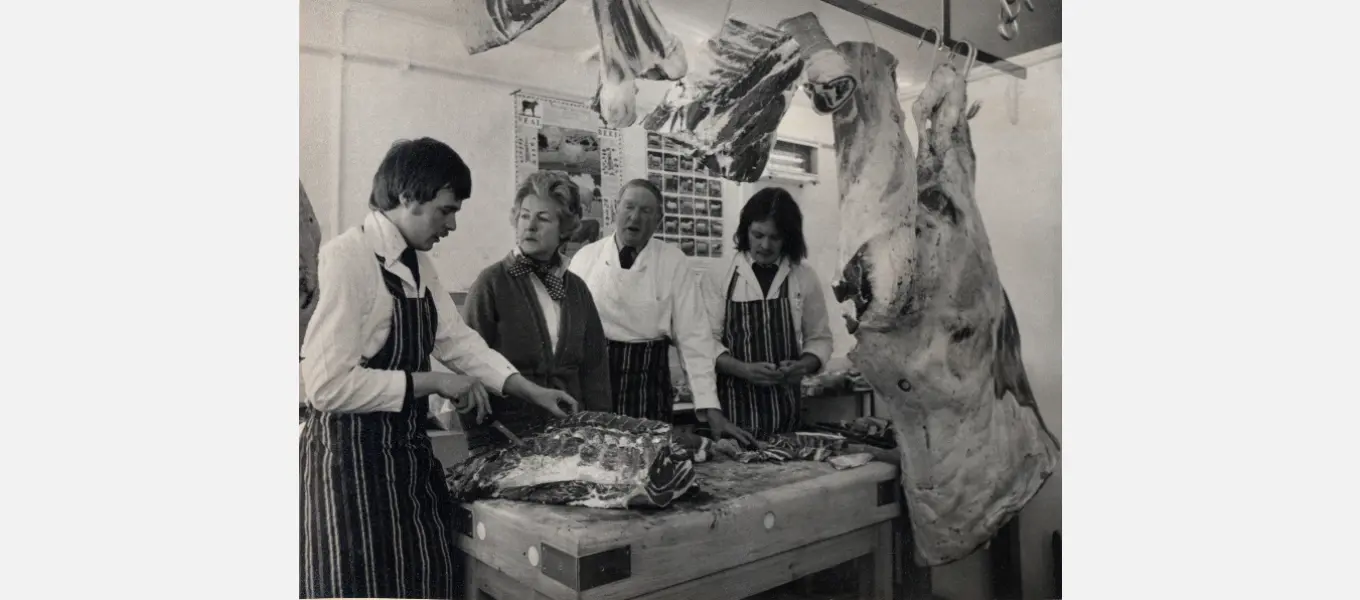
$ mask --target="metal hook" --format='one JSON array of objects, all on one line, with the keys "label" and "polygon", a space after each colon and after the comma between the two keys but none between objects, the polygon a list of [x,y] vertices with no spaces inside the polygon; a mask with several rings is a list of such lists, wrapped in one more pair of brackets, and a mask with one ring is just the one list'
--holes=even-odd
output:
[{"label": "metal hook", "polygon": [[959,40],[951,49],[950,59],[957,55],[957,48],[961,45],[966,45],[968,48],[967,60],[962,75],[963,79],[966,80],[976,60],[977,50],[973,44],[965,40]]},{"label": "metal hook", "polygon": [[[1017,4],[1018,0],[1000,0],[1003,11],[1002,22],[1005,24],[1010,24],[1016,20],[1020,14],[1020,6]],[[1011,9],[1013,5],[1015,9]]]},{"label": "metal hook", "polygon": [[925,41],[925,35],[928,33],[935,33],[935,38],[934,51],[932,55],[931,64],[933,65],[938,57],[939,52],[943,47],[943,40],[941,31],[938,29],[933,27],[925,30],[918,40],[917,49],[919,50]]},{"label": "metal hook", "polygon": [[1003,39],[1008,41],[1014,38],[1017,33],[1018,35],[1018,20],[1007,21],[1003,15],[1001,18],[1002,22],[997,25],[997,30]]}]

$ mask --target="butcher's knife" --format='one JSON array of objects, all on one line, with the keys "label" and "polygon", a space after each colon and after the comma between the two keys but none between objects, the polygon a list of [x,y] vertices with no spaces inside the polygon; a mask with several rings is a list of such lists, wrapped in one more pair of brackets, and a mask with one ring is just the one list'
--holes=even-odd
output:
[{"label": "butcher's knife", "polygon": [[522,446],[523,442],[519,437],[514,434],[497,419],[493,419],[490,424],[492,428],[494,428],[505,436],[516,446]]}]

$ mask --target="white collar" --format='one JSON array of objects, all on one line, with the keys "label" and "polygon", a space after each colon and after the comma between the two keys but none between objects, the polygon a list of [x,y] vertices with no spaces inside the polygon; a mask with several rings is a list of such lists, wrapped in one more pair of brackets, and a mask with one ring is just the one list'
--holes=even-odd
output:
[{"label": "white collar", "polygon": [[400,261],[400,256],[409,246],[398,228],[386,215],[378,211],[371,211],[365,219],[363,229],[367,240],[377,255],[383,258],[385,266],[392,267]]}]

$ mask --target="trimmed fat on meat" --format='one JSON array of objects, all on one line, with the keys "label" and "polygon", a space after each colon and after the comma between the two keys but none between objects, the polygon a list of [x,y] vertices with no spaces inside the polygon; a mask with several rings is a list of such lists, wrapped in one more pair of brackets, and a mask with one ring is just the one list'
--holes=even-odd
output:
[{"label": "trimmed fat on meat", "polygon": [[1060,447],[1041,417],[1021,359],[1018,323],[1000,280],[974,194],[976,165],[967,118],[965,80],[951,64],[937,65],[912,110],[920,137],[919,156],[913,161],[895,81],[896,58],[869,43],[839,44],[859,83],[849,102],[833,115],[842,216],[840,246],[844,271],[832,288],[847,312],[847,324],[857,341],[849,357],[887,407],[902,458],[902,483],[919,564],[935,566],[964,558],[985,543],[1031,500],[1058,465]]}]

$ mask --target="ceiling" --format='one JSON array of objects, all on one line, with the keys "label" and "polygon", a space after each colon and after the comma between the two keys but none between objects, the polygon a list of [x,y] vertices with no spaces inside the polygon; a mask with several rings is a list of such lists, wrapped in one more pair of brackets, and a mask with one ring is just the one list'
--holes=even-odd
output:
[{"label": "ceiling", "polygon": [[[707,39],[716,33],[730,5],[730,17],[773,26],[783,19],[810,11],[816,14],[832,41],[872,41],[893,54],[899,60],[898,79],[901,88],[922,82],[929,74],[931,55],[929,47],[916,48],[917,39],[818,0],[651,0],[651,5],[668,31],[681,38],[689,53],[697,52]],[[923,27],[941,27],[944,2],[950,2],[951,37],[976,42],[978,50],[1009,58],[1061,42],[1061,0],[1033,0],[1036,11],[1022,10],[1019,33],[1010,41],[1003,40],[996,30],[1003,0],[864,0],[869,4]],[[567,0],[553,14],[514,42],[573,54],[587,53],[598,44],[589,0]],[[452,0],[359,0],[359,3],[375,5],[445,25],[453,23]]]}]

